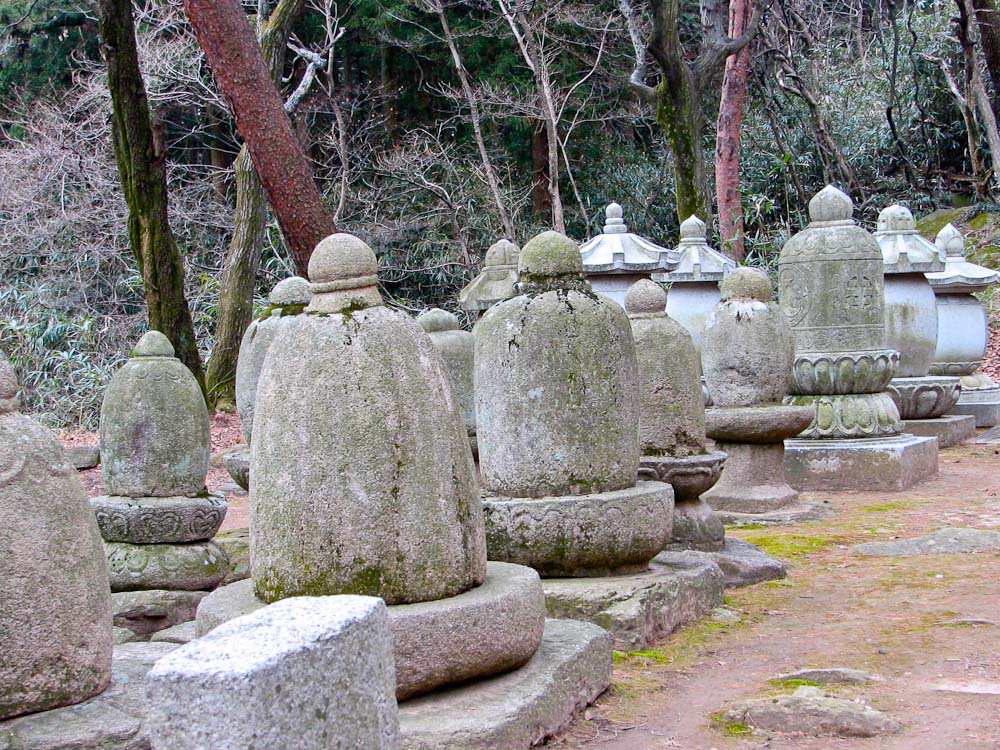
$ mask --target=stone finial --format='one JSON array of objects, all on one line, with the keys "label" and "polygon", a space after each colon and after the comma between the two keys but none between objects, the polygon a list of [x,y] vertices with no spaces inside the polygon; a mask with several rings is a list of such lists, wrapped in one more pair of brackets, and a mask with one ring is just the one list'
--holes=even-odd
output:
[{"label": "stone finial", "polygon": [[809,201],[809,218],[812,223],[822,223],[835,222],[852,223],[853,207],[853,201],[847,194],[832,185],[827,185]]},{"label": "stone finial", "polygon": [[278,282],[270,292],[268,300],[271,306],[280,306],[305,305],[310,302],[312,295],[309,282],[305,279],[297,276],[292,276]]},{"label": "stone finial", "polygon": [[438,308],[433,308],[421,312],[416,318],[416,322],[428,333],[461,329],[458,317],[451,312]]},{"label": "stone finial", "polygon": [[740,267],[720,282],[720,292],[722,301],[741,298],[768,302],[772,301],[773,291],[770,279],[766,273],[759,269],[748,267]]},{"label": "stone finial", "polygon": [[519,249],[514,243],[506,239],[501,239],[495,243],[487,250],[484,261],[484,266],[488,267],[509,266],[516,266],[518,263]]},{"label": "stone finial", "polygon": [[666,291],[658,284],[648,279],[641,279],[628,288],[625,298],[625,308],[629,316],[638,315],[660,314],[665,315],[667,296]]},{"label": "stone finial", "polygon": [[942,228],[936,236],[935,243],[937,247],[945,252],[948,257],[953,258],[965,258],[965,245],[963,236],[953,224],[949,223]]},{"label": "stone finial", "polygon": [[19,401],[17,397],[18,385],[15,370],[6,355],[0,351],[0,414],[17,411],[19,408]]},{"label": "stone finial", "polygon": [[690,242],[695,241],[700,243],[705,241],[707,228],[706,223],[695,215],[691,215],[680,224],[680,237],[682,243],[686,241]]},{"label": "stone finial", "polygon": [[605,234],[618,234],[627,233],[628,229],[623,219],[623,210],[621,205],[615,202],[611,202],[606,208],[606,222],[603,230]]},{"label": "stone finial", "polygon": [[316,247],[310,259],[308,268],[311,281],[312,298],[306,312],[337,313],[349,308],[362,308],[380,305],[384,302],[377,288],[378,276],[378,264],[374,252],[364,241],[350,234],[336,233],[325,238]]},{"label": "stone finial", "polygon": [[589,290],[589,283],[584,279],[582,258],[578,244],[563,234],[553,231],[546,231],[532,238],[523,248],[520,253],[518,270],[521,283],[527,288],[544,291],[553,288],[576,288],[584,286]]},{"label": "stone finial", "polygon": [[130,354],[130,357],[175,357],[175,351],[169,339],[162,333],[156,330],[151,330],[143,335]]},{"label": "stone finial", "polygon": [[903,232],[916,231],[915,220],[910,210],[904,206],[899,204],[895,204],[885,208],[880,212],[877,222],[877,232]]}]

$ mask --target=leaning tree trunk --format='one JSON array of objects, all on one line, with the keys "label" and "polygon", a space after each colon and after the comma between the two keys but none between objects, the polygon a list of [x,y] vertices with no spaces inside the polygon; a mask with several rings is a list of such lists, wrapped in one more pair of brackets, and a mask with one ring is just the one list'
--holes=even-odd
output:
[{"label": "leaning tree trunk", "polygon": [[252,157],[256,170],[283,232],[299,274],[306,276],[310,254],[319,241],[336,230],[315,183],[308,163],[247,19],[236,0],[183,0],[184,8],[213,73],[220,90],[232,109],[237,126]]},{"label": "leaning tree trunk", "polygon": [[162,331],[173,344],[177,357],[189,368],[204,391],[205,382],[190,312],[184,293],[184,270],[178,247],[169,225],[165,160],[166,148],[162,128],[153,123],[138,60],[131,0],[99,0],[98,7],[100,40],[108,72],[108,83],[113,106],[112,129],[115,155],[121,184],[128,209],[128,230],[130,245],[142,275],[150,328]]},{"label": "leaning tree trunk", "polygon": [[1000,16],[994,0],[973,0],[976,19],[980,33],[980,41],[990,79],[993,85],[992,107],[996,117],[1000,118]]},{"label": "leaning tree trunk", "polygon": [[[235,405],[235,374],[240,343],[252,316],[254,286],[265,236],[267,209],[263,188],[245,144],[241,149],[235,163],[236,203],[233,234],[227,253],[221,279],[214,345],[206,375],[209,402],[216,408],[231,410]],[[266,21],[259,26],[261,51],[276,86],[283,71],[287,41],[292,25],[304,6],[304,0],[281,0]]]}]

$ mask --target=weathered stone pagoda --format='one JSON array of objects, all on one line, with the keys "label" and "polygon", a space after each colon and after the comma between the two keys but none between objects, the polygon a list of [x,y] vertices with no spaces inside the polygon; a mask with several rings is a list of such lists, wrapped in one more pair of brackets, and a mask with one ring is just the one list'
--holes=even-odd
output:
[{"label": "weathered stone pagoda", "polygon": [[496,303],[516,295],[517,271],[519,250],[515,244],[503,238],[495,243],[487,250],[481,272],[467,285],[459,293],[459,304],[462,309],[475,313],[480,313]]},{"label": "weathered stone pagoda", "polygon": [[796,489],[904,489],[937,473],[937,440],[904,434],[896,405],[886,389],[896,371],[900,354],[885,345],[883,259],[877,240],[852,220],[853,204],[849,196],[829,185],[812,198],[809,204],[810,225],[786,241],[779,258],[779,301],[793,331],[796,352],[788,404],[816,407],[816,417],[800,436],[786,441],[785,464],[787,480]]},{"label": "weathered stone pagoda", "polygon": [[954,376],[928,375],[939,335],[934,293],[924,273],[943,271],[945,254],[918,233],[912,213],[905,206],[893,205],[880,211],[875,236],[881,249],[884,266],[884,285],[886,346],[898,350],[900,357],[896,375],[887,388],[898,409],[906,431],[913,434],[937,437],[940,449],[959,443],[974,435],[974,420],[959,416],[943,417],[958,401],[960,390],[960,379]]},{"label": "weathered stone pagoda", "polygon": [[[313,297],[300,321],[276,337],[259,379],[251,453],[250,530],[252,578],[217,589],[198,606],[197,633],[286,597],[355,594],[381,597],[389,606],[403,742],[414,747],[464,747],[455,738],[484,747],[484,738],[499,737],[496,748],[528,748],[526,734],[554,732],[605,689],[610,680],[611,642],[604,630],[585,623],[545,620],[544,598],[538,576],[530,567],[487,561],[482,509],[466,432],[441,356],[427,334],[410,318],[385,306],[377,287],[377,261],[369,246],[352,235],[336,234],[321,241],[309,261]],[[503,673],[504,690],[483,689],[483,680]],[[530,727],[520,719],[527,706],[533,706]],[[419,704],[408,710],[405,699],[422,694]],[[467,683],[437,696],[439,687]],[[572,680],[555,679],[554,674],[573,673]]]},{"label": "weathered stone pagoda", "polygon": [[671,271],[677,263],[673,252],[629,231],[623,219],[623,208],[617,203],[611,203],[606,208],[606,222],[602,233],[580,246],[584,272],[594,292],[605,295],[624,307],[626,290],[639,279],[649,278],[651,274]]},{"label": "weathered stone pagoda", "polygon": [[462,330],[457,316],[440,308],[434,308],[422,312],[416,317],[416,321],[427,334],[439,353],[470,440],[474,455],[477,455],[476,438],[476,413],[473,377],[474,363],[474,337],[472,333]]},{"label": "weathered stone pagoda", "polygon": [[224,551],[211,540],[226,516],[227,504],[223,495],[207,493],[205,485],[210,449],[209,417],[201,389],[191,372],[176,358],[170,341],[160,331],[148,331],[135,346],[127,363],[113,376],[102,403],[99,428],[104,486],[108,495],[90,498],[105,545],[112,592],[143,590],[198,590],[215,588],[229,572],[229,561]]},{"label": "weathered stone pagoda", "polygon": [[[85,491],[53,433],[19,413],[18,385],[12,365],[4,354],[0,352],[0,551],[0,604],[0,719],[81,703],[104,690],[111,679],[112,615],[105,557],[94,516],[88,504]],[[0,728],[0,744],[6,745],[4,732]]]},{"label": "weathered stone pagoda", "polygon": [[926,274],[935,294],[938,324],[937,344],[930,369],[931,375],[959,376],[961,380],[961,395],[950,413],[954,415],[973,415],[977,427],[988,427],[1000,424],[1000,386],[988,375],[978,372],[988,345],[989,329],[985,308],[974,295],[1000,282],[1000,273],[966,261],[964,238],[953,225],[948,224],[937,235],[936,246],[946,254],[945,269],[940,272]]},{"label": "weathered stone pagoda", "polygon": [[784,440],[798,434],[812,422],[816,412],[813,406],[784,405],[794,358],[794,343],[792,333],[784,314],[772,300],[772,285],[765,272],[743,266],[720,282],[721,300],[709,316],[703,339],[702,356],[706,383],[715,405],[706,412],[707,433],[728,456],[720,481],[702,496],[714,509],[742,514],[766,514],[787,509],[795,504],[800,494],[784,480]]}]

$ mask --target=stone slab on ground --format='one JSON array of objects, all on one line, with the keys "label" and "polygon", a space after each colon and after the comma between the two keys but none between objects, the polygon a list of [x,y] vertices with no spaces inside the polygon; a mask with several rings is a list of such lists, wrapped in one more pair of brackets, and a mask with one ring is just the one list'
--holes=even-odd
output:
[{"label": "stone slab on ground", "polygon": [[924,536],[893,541],[863,543],[851,546],[850,552],[856,555],[906,557],[930,554],[949,554],[974,553],[1000,550],[1000,533],[993,531],[968,528],[945,528]]},{"label": "stone slab on ground", "polygon": [[701,618],[723,602],[723,575],[717,564],[704,558],[661,560],[655,558],[647,572],[624,576],[585,578],[551,578],[542,580],[549,617],[588,621],[604,628],[611,634],[616,650],[630,651],[642,649],[664,637],[683,624]]},{"label": "stone slab on ground", "polygon": [[992,427],[1000,424],[1000,400],[995,401],[967,402],[963,403],[960,398],[960,402],[956,404],[949,413],[955,415],[970,415],[975,417],[976,423],[976,427]]},{"label": "stone slab on ground", "polygon": [[904,432],[922,437],[936,437],[938,441],[938,448],[942,449],[958,445],[974,437],[976,425],[974,417],[970,415],[949,414],[931,419],[912,419],[903,421]]},{"label": "stone slab on ground", "polygon": [[150,590],[112,593],[112,604],[114,626],[128,629],[138,636],[145,638],[157,632],[194,619],[200,602],[209,593],[204,591],[172,591],[156,589]]},{"label": "stone slab on ground", "polygon": [[723,715],[725,721],[739,723],[762,731],[819,736],[856,737],[871,737],[899,732],[903,725],[882,712],[874,709],[861,702],[828,696],[821,689],[810,686],[801,686],[792,695],[754,699],[741,702],[726,709]]},{"label": "stone slab on ground", "polygon": [[64,452],[67,462],[77,470],[85,470],[98,466],[100,462],[100,450],[98,445],[80,445],[78,446],[64,447]]},{"label": "stone slab on ground", "polygon": [[692,550],[666,551],[657,556],[655,562],[666,563],[709,561],[718,566],[723,574],[725,587],[730,588],[750,585],[765,581],[786,578],[786,569],[784,563],[765,554],[757,546],[736,538],[726,537],[723,550],[711,552]]},{"label": "stone slab on ground", "polygon": [[172,643],[182,645],[188,643],[197,638],[196,629],[196,624],[193,620],[154,633],[150,640],[152,642],[161,642]]},{"label": "stone slab on ground", "polygon": [[977,444],[1000,445],[1000,425],[989,429],[978,435],[973,442]]},{"label": "stone slab on ground", "polygon": [[800,499],[797,503],[783,509],[762,513],[742,513],[730,511],[717,511],[719,517],[725,525],[737,527],[751,525],[776,526],[787,525],[809,520],[815,520],[825,518],[833,514],[835,509],[833,504],[830,500],[812,501]]},{"label": "stone slab on ground", "polygon": [[794,680],[804,680],[824,684],[861,684],[881,680],[876,676],[860,670],[849,668],[833,667],[831,668],[806,668],[779,675],[776,679],[781,681]]},{"label": "stone slab on ground", "polygon": [[541,646],[528,663],[512,672],[405,701],[399,707],[401,750],[528,750],[565,727],[610,685],[612,665],[612,641],[607,632],[593,624],[568,620],[548,619]]},{"label": "stone slab on ground", "polygon": [[83,703],[0,722],[0,749],[5,750],[149,750],[150,746],[144,725],[147,703],[144,678],[154,662],[177,648],[177,644],[140,642],[115,646],[113,654],[111,684],[103,693]]},{"label": "stone slab on ground", "polygon": [[793,438],[785,441],[785,454],[784,461],[786,480],[796,489],[826,491],[846,490],[867,491],[895,491],[904,490],[935,475],[938,470],[937,458],[938,448],[936,439],[904,434],[892,437],[831,440]]}]

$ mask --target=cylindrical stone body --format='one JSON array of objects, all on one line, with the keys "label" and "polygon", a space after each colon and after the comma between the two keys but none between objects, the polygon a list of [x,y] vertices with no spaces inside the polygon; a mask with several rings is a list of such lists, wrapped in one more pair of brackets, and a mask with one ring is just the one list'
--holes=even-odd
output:
[{"label": "cylindrical stone body", "polygon": [[[473,381],[474,365],[474,337],[472,333],[459,329],[457,320],[452,314],[436,309],[425,312],[417,318],[417,322],[422,325],[439,353],[460,411],[463,421],[470,432],[474,432],[476,428],[475,394]],[[452,325],[456,327],[443,328]]]},{"label": "cylindrical stone body", "polygon": [[345,313],[308,314],[276,338],[265,362],[258,387],[251,461],[251,498],[250,519],[252,574],[257,594],[267,602],[298,595],[357,594],[380,596],[390,604],[432,600],[454,595],[482,582],[486,568],[483,516],[466,431],[439,355],[426,334],[409,318],[380,305]]},{"label": "cylindrical stone body", "polygon": [[351,750],[398,750],[398,721],[391,635],[385,603],[370,597],[342,596],[334,597],[295,597],[233,620],[160,659],[145,677],[150,704],[147,719],[152,750]]},{"label": "cylindrical stone body", "polygon": [[[133,354],[132,358],[115,374],[105,394],[101,409],[100,437],[103,478],[107,495],[138,497],[147,496],[161,497],[198,494],[204,490],[209,458],[210,440],[209,416],[200,387],[190,371],[173,356]],[[136,353],[153,333],[160,339],[163,335],[151,330],[136,348]]]},{"label": "cylindrical stone body", "polygon": [[626,311],[610,300],[580,291],[562,289],[518,296],[492,307],[476,325],[475,375],[480,466],[484,487],[494,494],[517,497],[600,493],[634,486],[638,467],[638,379],[635,347]]},{"label": "cylindrical stone body", "polygon": [[[61,447],[51,432],[16,412],[0,414],[0,627],[0,719],[77,703],[100,693],[111,679],[112,613],[105,555],[94,514],[74,469],[68,465]],[[0,393],[0,408],[6,395]]]},{"label": "cylindrical stone body", "polygon": [[252,322],[245,333],[241,343],[237,364],[235,385],[237,409],[241,422],[244,439],[247,443],[251,443],[257,386],[265,358],[272,342],[281,330],[295,324],[297,316],[276,314],[269,317]]},{"label": "cylindrical stone body", "polygon": [[886,274],[884,280],[886,347],[899,351],[899,363],[896,373],[896,377],[918,377],[926,375],[934,358],[938,332],[938,323],[934,292],[922,273],[907,274]]},{"label": "cylindrical stone body", "polygon": [[721,298],[717,281],[703,281],[701,282],[674,282],[668,291],[666,311],[669,316],[687,329],[696,348],[701,351],[702,339],[708,316]]},{"label": "cylindrical stone body", "polygon": [[784,445],[781,441],[774,443],[738,443],[718,442],[717,447],[726,452],[728,456],[719,482],[702,496],[713,509],[743,513],[766,513],[786,507],[798,498],[798,493],[786,483],[784,476]]},{"label": "cylindrical stone body", "polygon": [[987,314],[981,302],[970,294],[937,293],[935,300],[938,326],[937,341],[930,373],[942,375],[970,375],[976,371],[984,358],[988,343],[989,332]]}]

